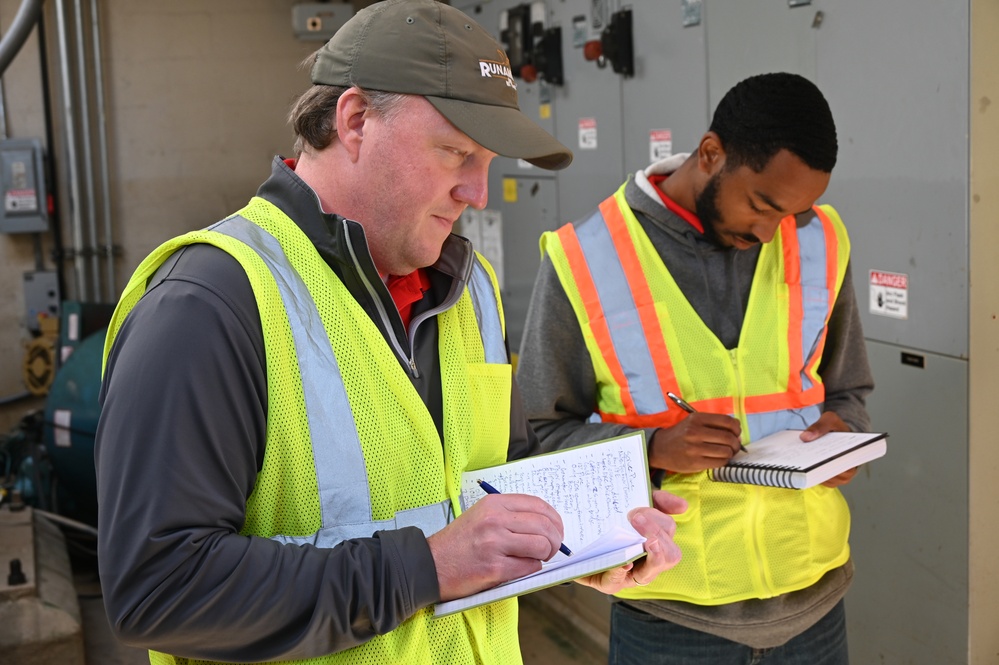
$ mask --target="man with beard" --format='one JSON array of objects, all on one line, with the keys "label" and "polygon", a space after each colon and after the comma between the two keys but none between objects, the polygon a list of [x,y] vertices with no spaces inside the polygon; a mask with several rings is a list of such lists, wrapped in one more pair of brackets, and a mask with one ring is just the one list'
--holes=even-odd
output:
[{"label": "man with beard", "polygon": [[[868,430],[865,397],[873,387],[849,266],[849,237],[835,208],[815,205],[826,189],[837,155],[836,130],[828,104],[816,86],[798,75],[779,73],[748,77],[725,94],[695,152],[667,158],[637,172],[588,217],[541,237],[543,259],[528,314],[517,373],[528,415],[546,450],[562,449],[642,428],[646,431],[650,472],[662,487],[687,499],[689,510],[677,519],[682,561],[650,584],[620,592],[611,612],[611,664],[846,663],[847,649],[843,599],[853,574],[848,543],[849,511],[837,487],[852,480],[856,468],[806,491],[712,482],[707,471],[724,465],[745,444],[781,429],[802,429],[805,442],[831,431]],[[681,397],[693,411],[684,410],[668,393]]]}]

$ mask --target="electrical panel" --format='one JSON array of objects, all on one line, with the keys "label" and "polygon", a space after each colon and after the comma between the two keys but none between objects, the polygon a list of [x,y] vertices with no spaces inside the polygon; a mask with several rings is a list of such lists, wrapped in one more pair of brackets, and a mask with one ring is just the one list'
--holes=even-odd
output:
[{"label": "electrical panel", "polygon": [[45,232],[49,230],[45,182],[43,165],[44,157],[41,142],[37,139],[9,139],[0,141],[0,183],[2,187],[3,204],[0,208],[0,232],[8,233]]},{"label": "electrical panel", "polygon": [[305,41],[326,41],[354,15],[353,4],[345,2],[318,2],[316,3],[300,3],[292,6],[292,25],[294,34],[297,39]]},{"label": "electrical panel", "polygon": [[35,333],[40,332],[40,326],[39,317],[58,317],[60,313],[60,298],[57,273],[53,271],[37,271],[24,273],[24,294],[26,310],[26,328]]}]

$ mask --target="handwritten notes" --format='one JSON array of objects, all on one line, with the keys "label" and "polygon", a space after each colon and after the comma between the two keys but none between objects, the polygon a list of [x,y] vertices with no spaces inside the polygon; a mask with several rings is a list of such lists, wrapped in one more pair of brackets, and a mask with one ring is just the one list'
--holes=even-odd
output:
[{"label": "handwritten notes", "polygon": [[[482,478],[505,494],[516,493],[531,494],[543,498],[559,512],[564,526],[564,543],[574,552],[588,545],[616,525],[630,529],[627,512],[635,506],[649,505],[648,471],[643,437],[639,433],[594,444],[534,457],[483,470],[467,472],[463,477],[460,500],[465,510],[485,495],[475,480]],[[553,562],[564,555],[559,554]]]},{"label": "handwritten notes", "polygon": [[623,565],[644,555],[644,538],[628,523],[627,514],[632,508],[649,506],[651,501],[650,483],[646,459],[644,431],[633,434],[492,467],[466,472],[462,475],[461,497],[462,510],[466,510],[486,495],[476,481],[483,479],[504,494],[530,494],[545,499],[560,513],[564,528],[564,543],[574,552],[570,558],[560,552],[542,564],[542,570],[466,597],[434,605],[434,616],[443,616],[481,605],[512,597]]}]

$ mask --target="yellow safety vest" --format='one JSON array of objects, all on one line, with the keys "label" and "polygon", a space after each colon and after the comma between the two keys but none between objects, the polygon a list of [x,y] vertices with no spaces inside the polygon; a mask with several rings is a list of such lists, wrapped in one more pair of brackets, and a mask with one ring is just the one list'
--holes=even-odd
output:
[{"label": "yellow safety vest", "polygon": [[[144,292],[147,281],[172,252],[191,243],[208,243],[227,251],[243,265],[253,287],[262,323],[267,362],[268,412],[264,463],[248,502],[244,533],[290,543],[331,547],[348,538],[369,537],[376,531],[414,525],[430,535],[460,513],[460,477],[463,471],[505,462],[509,440],[511,373],[504,342],[505,325],[495,276],[487,262],[478,255],[467,287],[454,307],[437,315],[442,389],[444,405],[443,442],[426,407],[380,331],[300,229],[274,205],[256,197],[241,212],[206,229],[164,243],[141,264],[129,282],[114,315],[105,346],[105,362],[118,329]],[[429,607],[418,612],[394,630],[348,650],[300,662],[320,664],[450,663],[520,663],[516,600],[508,600],[435,620]],[[150,652],[152,665],[205,662]],[[329,346],[314,343],[329,338]]]},{"label": "yellow safety vest", "polygon": [[[785,217],[774,240],[762,246],[738,346],[728,351],[691,307],[627,204],[623,185],[590,218],[543,235],[540,249],[550,257],[577,316],[596,374],[597,409],[602,420],[641,428],[674,426],[687,415],[666,398],[668,390],[681,395],[699,411],[728,414],[740,420],[744,443],[785,428],[804,429],[819,417],[825,390],[818,372],[829,318],[844,277],[849,255],[849,238],[835,209],[821,205],[802,215]],[[677,518],[676,542],[682,550],[683,560],[648,586],[622,591],[620,597],[636,599],[674,599],[707,606],[770,597],[811,586],[826,572],[848,561],[849,510],[839,490],[819,486],[805,491],[716,482],[701,473],[667,474],[663,488],[687,499],[689,509]]]}]

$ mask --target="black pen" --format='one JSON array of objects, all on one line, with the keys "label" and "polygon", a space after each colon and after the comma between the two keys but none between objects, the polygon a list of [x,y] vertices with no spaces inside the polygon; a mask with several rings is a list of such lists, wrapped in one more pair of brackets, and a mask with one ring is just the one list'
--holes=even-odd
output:
[{"label": "black pen", "polygon": [[[476,481],[487,494],[500,494],[502,493],[487,482],[478,478]],[[567,556],[571,556],[572,553],[567,546],[566,547],[563,542],[559,547],[559,551]]]},{"label": "black pen", "polygon": [[[675,404],[688,413],[695,413],[696,411],[690,404],[678,396],[671,392],[667,392],[667,395]],[[744,445],[740,441],[740,449],[744,452],[748,452]]]}]

